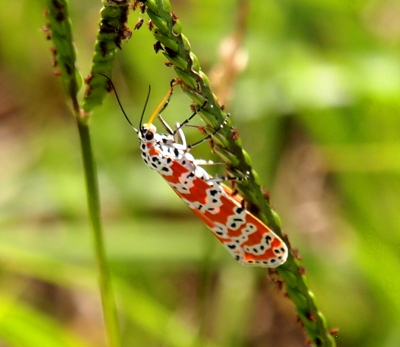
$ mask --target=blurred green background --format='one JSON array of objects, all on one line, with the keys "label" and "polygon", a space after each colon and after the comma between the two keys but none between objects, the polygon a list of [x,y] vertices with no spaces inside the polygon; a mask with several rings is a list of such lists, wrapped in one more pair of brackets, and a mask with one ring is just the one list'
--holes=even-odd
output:
[{"label": "blurred green background", "polygon": [[[284,0],[252,1],[171,1],[204,71],[210,76],[216,93],[225,103],[259,174],[294,248],[299,250],[310,286],[331,328],[338,327],[337,346],[392,347],[400,346],[400,218],[399,214],[400,198],[400,3],[396,0],[364,0],[350,1]],[[60,78],[54,77],[50,51],[51,44],[42,33],[44,1],[20,1],[0,7],[0,346],[105,346],[93,252],[87,219],[86,200],[76,124],[67,105]],[[124,346],[209,346],[294,347],[307,345],[291,304],[268,278],[265,270],[240,267],[158,176],[141,162],[136,136],[126,123],[113,96],[108,96],[103,107],[97,109],[91,123],[98,169],[108,254],[115,280]],[[153,51],[154,38],[144,24],[120,51],[112,77],[131,122],[137,125],[149,84],[153,87],[148,114],[165,93],[175,72],[163,63],[167,60]],[[80,71],[85,78],[89,73],[101,2],[72,0],[71,9]],[[190,101],[178,88],[164,117],[172,124],[190,116]],[[193,151],[196,157],[215,159],[206,143]],[[189,128],[187,137],[194,143],[202,135]],[[140,15],[137,11],[129,16],[131,29]]]}]

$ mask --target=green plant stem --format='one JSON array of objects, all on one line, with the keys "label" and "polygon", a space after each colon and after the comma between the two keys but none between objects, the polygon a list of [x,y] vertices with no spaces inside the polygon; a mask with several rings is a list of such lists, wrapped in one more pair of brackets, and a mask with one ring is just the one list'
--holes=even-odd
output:
[{"label": "green plant stem", "polygon": [[[170,61],[182,83],[182,88],[190,97],[196,105],[201,106],[206,99],[208,104],[201,110],[200,115],[211,131],[220,125],[226,118],[227,114],[219,104],[217,99],[212,90],[207,76],[201,69],[199,60],[192,51],[189,41],[182,33],[182,25],[177,16],[172,10],[169,0],[147,0],[142,2],[146,7],[146,11],[152,22],[152,31],[164,56]],[[227,171],[233,175],[248,173],[249,179],[243,182],[238,183],[237,187],[247,203],[247,208],[262,220],[276,233],[284,239],[290,248],[287,237],[282,234],[279,217],[272,209],[262,192],[257,173],[252,168],[250,156],[243,150],[238,134],[233,129],[230,122],[213,137],[213,149],[226,164]],[[295,305],[298,316],[302,323],[311,342],[316,346],[332,347],[336,345],[334,340],[328,331],[325,318],[316,305],[313,293],[309,290],[304,273],[293,255],[289,254],[287,262],[276,269],[285,283],[288,295]]]},{"label": "green plant stem", "polygon": [[99,24],[99,28],[97,36],[90,75],[85,79],[86,85],[85,95],[82,105],[82,109],[87,113],[91,112],[94,107],[102,104],[103,100],[109,91],[109,85],[107,80],[101,75],[105,75],[111,77],[111,72],[118,52],[124,40],[128,39],[131,34],[127,24],[129,9],[129,0],[102,0],[103,4],[100,14],[101,18]]},{"label": "green plant stem", "polygon": [[[69,15],[69,8],[67,0],[47,0],[48,16],[48,22],[47,26],[51,33],[50,37],[54,44],[53,52],[54,56],[54,65],[58,67],[68,96],[71,100],[74,113],[79,131],[87,194],[89,217],[93,235],[95,253],[99,276],[99,283],[105,326],[109,347],[120,347],[120,337],[115,298],[112,286],[110,271],[106,257],[100,213],[99,191],[98,186],[96,167],[91,144],[89,128],[89,115],[80,110],[77,95],[79,89],[78,74],[76,67],[76,55],[75,48],[73,44],[72,25]],[[110,7],[111,8],[104,11],[106,14],[114,9]],[[94,105],[98,104],[100,98],[95,99]],[[110,68],[110,63],[105,65]],[[104,48],[104,52],[109,52]]]},{"label": "green plant stem", "polygon": [[111,275],[106,256],[100,212],[99,193],[96,168],[92,151],[89,128],[88,123],[77,117],[77,124],[79,131],[84,169],[87,194],[87,198],[90,222],[92,227],[94,246],[99,276],[99,283],[105,324],[109,347],[120,347],[120,337],[118,320],[114,293],[111,280]]}]

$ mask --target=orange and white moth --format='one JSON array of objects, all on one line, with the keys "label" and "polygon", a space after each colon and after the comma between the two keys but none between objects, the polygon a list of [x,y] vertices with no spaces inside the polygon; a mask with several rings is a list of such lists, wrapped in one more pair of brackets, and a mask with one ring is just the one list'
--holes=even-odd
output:
[{"label": "orange and white moth", "polygon": [[[182,129],[197,113],[197,111],[174,130],[161,118],[161,113],[167,105],[173,91],[174,83],[171,83],[171,87],[167,94],[159,104],[146,124],[140,124],[139,129],[135,128],[124,113],[125,116],[137,134],[140,142],[141,155],[146,165],[160,174],[175,192],[206,225],[220,242],[240,264],[273,268],[278,267],[286,261],[288,254],[287,245],[271,229],[245,208],[239,196],[233,193],[231,189],[222,183],[227,178],[211,177],[201,165],[211,164],[209,161],[195,159],[189,152],[195,145],[199,144],[212,137],[219,129],[204,139],[192,145],[187,145]],[[157,133],[156,127],[152,123],[157,115],[168,134]]]}]

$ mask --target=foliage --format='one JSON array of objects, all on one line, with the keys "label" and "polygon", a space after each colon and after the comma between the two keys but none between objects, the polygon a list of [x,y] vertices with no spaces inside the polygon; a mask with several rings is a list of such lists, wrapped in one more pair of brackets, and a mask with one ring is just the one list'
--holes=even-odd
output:
[{"label": "foliage", "polygon": [[[400,89],[399,29],[395,22],[400,10],[396,1],[327,2],[297,0],[253,3],[243,12],[243,2],[207,1],[173,4],[204,70],[210,77],[215,94],[228,96],[224,101],[264,186],[268,188],[272,205],[278,212],[293,246],[299,249],[310,285],[330,325],[341,328],[337,339],[339,346],[397,346],[400,305],[397,293],[400,287],[397,279],[399,228],[396,208],[399,195],[399,167],[396,155],[399,146],[398,97]],[[0,15],[0,53],[2,130],[0,159],[4,167],[1,180],[0,293],[1,306],[0,341],[6,346],[69,345],[61,336],[69,336],[75,345],[103,345],[91,246],[88,236],[79,151],[73,118],[64,104],[64,85],[52,75],[48,50],[50,45],[38,30],[45,21],[41,14],[44,6],[41,2],[20,2],[13,7],[4,7]],[[91,119],[94,148],[99,161],[99,174],[108,254],[116,283],[123,330],[122,339],[129,345],[212,346],[304,346],[304,341],[290,301],[274,291],[263,270],[241,268],[231,260],[154,173],[149,173],[140,160],[135,137],[120,114],[115,101],[110,96]],[[156,104],[176,74],[164,64],[165,58],[153,51],[154,40],[144,24],[119,51],[112,77],[128,114],[137,123],[149,83],[154,88],[150,103]],[[70,1],[80,72],[88,74],[99,18],[100,3]],[[232,42],[239,42],[230,90],[219,75],[229,64],[218,65],[217,47],[232,48]],[[176,92],[166,115],[170,123],[184,119],[191,113],[187,97]],[[194,155],[211,159],[208,145],[203,145]],[[139,13],[132,13],[128,27],[134,27]],[[237,18],[235,13],[245,13],[245,25]],[[194,141],[200,136],[193,131],[188,137]],[[195,332],[200,325],[200,338]]]}]

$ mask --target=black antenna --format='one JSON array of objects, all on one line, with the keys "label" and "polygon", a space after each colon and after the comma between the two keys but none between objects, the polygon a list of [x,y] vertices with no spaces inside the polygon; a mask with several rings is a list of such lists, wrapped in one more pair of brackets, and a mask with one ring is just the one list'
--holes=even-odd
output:
[{"label": "black antenna", "polygon": [[[100,73],[99,75],[100,75],[106,78],[109,82],[111,86],[114,91],[117,101],[122,112],[125,118],[130,125],[135,131],[137,134],[138,132],[138,131],[135,126],[131,122],[123,108],[119,98],[115,87],[112,81],[109,77],[105,75]],[[140,122],[140,130],[141,132],[142,122],[149,98],[151,90],[151,86],[149,84],[149,90],[146,99],[144,107],[141,115]]]},{"label": "black antenna", "polygon": [[142,111],[142,113],[140,119],[139,126],[139,130],[143,136],[142,130],[142,126],[143,118],[145,113],[149,98],[151,91],[151,85],[149,85],[148,93],[146,99],[144,107]]}]

